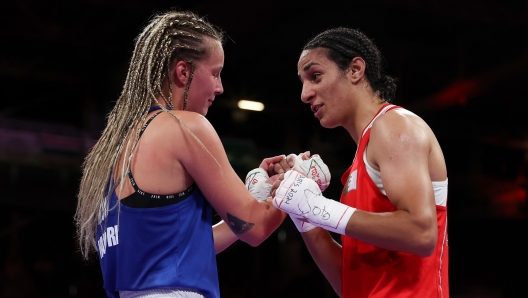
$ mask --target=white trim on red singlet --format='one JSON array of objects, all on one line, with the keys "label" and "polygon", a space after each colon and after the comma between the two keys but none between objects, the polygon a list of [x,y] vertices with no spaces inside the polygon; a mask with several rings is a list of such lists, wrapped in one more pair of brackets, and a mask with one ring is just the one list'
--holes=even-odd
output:
[{"label": "white trim on red singlet", "polygon": [[[435,201],[436,205],[442,206],[446,206],[447,200],[448,178],[444,181],[432,181],[432,184],[434,192]],[[366,153],[367,151],[368,145],[364,149],[363,159],[368,174],[371,179],[381,192],[386,195],[382,181],[381,175],[380,171],[373,168],[368,162]],[[387,110],[395,105],[387,105],[372,119],[368,126],[364,129],[362,138],[368,130],[372,127],[375,120],[380,116],[387,112]],[[400,109],[399,107],[396,109]]]},{"label": "white trim on red singlet", "polygon": [[390,104],[386,106],[371,120],[371,121],[365,128],[362,134],[362,138],[364,136],[367,131],[371,128],[374,122],[377,118],[385,113],[389,109],[395,106],[396,105],[390,105]]}]

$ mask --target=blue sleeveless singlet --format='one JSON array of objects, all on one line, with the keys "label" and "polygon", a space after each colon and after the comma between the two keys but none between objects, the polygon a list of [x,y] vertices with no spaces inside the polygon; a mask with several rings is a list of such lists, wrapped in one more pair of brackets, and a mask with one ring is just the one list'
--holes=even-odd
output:
[{"label": "blue sleeveless singlet", "polygon": [[[119,201],[114,190],[101,209],[101,221],[97,228],[96,244],[104,281],[104,287],[109,297],[119,297],[119,291],[138,291],[159,288],[178,288],[198,291],[206,297],[219,297],[219,286],[212,228],[212,208],[195,184],[179,194],[169,195],[160,195],[150,194],[140,190],[134,181],[131,171],[128,176],[135,189],[133,194]],[[142,133],[146,127],[158,113],[148,120],[141,132]]]}]

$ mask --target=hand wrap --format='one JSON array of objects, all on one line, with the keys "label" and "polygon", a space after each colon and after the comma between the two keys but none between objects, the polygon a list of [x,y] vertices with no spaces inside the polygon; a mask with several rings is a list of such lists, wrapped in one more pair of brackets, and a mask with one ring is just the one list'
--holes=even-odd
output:
[{"label": "hand wrap", "polygon": [[266,182],[269,178],[268,173],[264,169],[260,168],[256,168],[248,172],[245,180],[245,184],[248,190],[253,196],[257,201],[262,201],[267,199],[271,194],[272,184]]},{"label": "hand wrap", "polygon": [[344,235],[347,223],[356,209],[327,198],[322,195],[318,184],[294,170],[290,170],[285,173],[284,179],[277,190],[273,202],[274,206],[297,218],[305,218],[311,223],[324,229]]},{"label": "hand wrap", "polygon": [[315,155],[307,160],[303,160],[300,155],[290,154],[289,156],[295,155],[295,167],[302,171],[305,175],[313,180],[318,184],[321,191],[323,191],[330,185],[331,175],[328,166],[323,162],[319,155]]},{"label": "hand wrap", "polygon": [[308,222],[302,220],[292,215],[289,215],[291,219],[295,225],[298,230],[298,231],[302,233],[307,232],[315,228],[316,226]]}]

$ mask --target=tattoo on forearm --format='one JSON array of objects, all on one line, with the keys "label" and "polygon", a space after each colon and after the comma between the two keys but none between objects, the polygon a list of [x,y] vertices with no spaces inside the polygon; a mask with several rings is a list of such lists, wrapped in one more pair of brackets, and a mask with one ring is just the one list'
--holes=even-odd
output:
[{"label": "tattoo on forearm", "polygon": [[254,223],[252,223],[246,222],[228,213],[227,214],[228,224],[233,232],[236,234],[241,234],[246,232],[250,230],[254,225]]}]

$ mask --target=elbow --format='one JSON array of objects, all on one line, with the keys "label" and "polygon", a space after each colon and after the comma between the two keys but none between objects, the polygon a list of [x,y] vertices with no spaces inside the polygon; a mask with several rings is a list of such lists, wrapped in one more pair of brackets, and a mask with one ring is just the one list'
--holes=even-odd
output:
[{"label": "elbow", "polygon": [[256,247],[260,245],[264,240],[265,239],[256,239],[251,241],[245,242],[248,243],[250,246],[255,247]]},{"label": "elbow", "polygon": [[431,214],[430,216],[426,216],[415,219],[413,223],[413,235],[410,239],[413,244],[410,253],[417,255],[421,257],[427,257],[431,256],[434,252],[436,248],[438,239],[438,227],[435,214]]},{"label": "elbow", "polygon": [[435,250],[436,246],[436,241],[433,242],[425,243],[418,248],[416,252],[417,255],[423,257],[428,257],[432,255]]},{"label": "elbow", "polygon": [[260,245],[265,239],[259,239],[256,238],[252,239],[247,239],[242,241],[246,242],[249,245],[253,247],[256,247]]},{"label": "elbow", "polygon": [[256,231],[252,232],[254,233],[249,232],[247,235],[241,235],[239,236],[243,236],[239,238],[244,242],[248,244],[253,247],[257,247],[258,246],[267,239],[267,236],[263,233]]},{"label": "elbow", "polygon": [[432,255],[436,248],[437,242],[437,234],[435,230],[431,231],[424,231],[415,242],[417,245],[415,246],[414,253],[415,254],[421,257],[428,257]]}]

